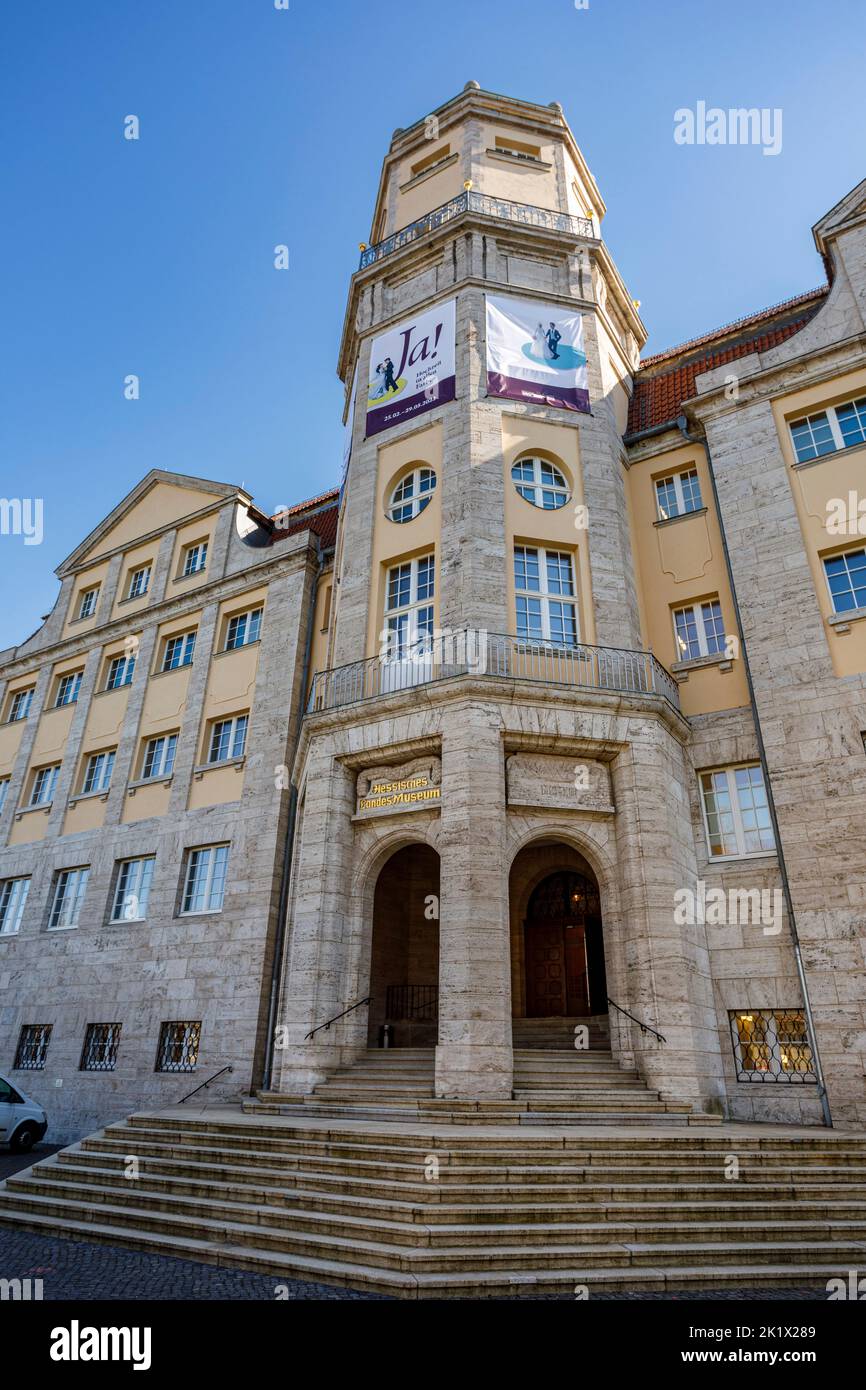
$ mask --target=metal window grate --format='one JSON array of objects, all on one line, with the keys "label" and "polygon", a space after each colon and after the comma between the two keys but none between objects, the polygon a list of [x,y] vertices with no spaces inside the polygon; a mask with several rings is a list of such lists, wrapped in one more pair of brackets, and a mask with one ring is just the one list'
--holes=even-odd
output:
[{"label": "metal window grate", "polygon": [[810,1043],[804,1012],[800,1009],[788,1010],[765,1010],[729,1011],[733,1049],[738,1081],[750,1083],[817,1083],[813,1050]]},{"label": "metal window grate", "polygon": [[16,1070],[40,1070],[44,1068],[53,1025],[25,1025],[21,1028],[14,1066]]},{"label": "metal window grate", "polygon": [[122,1025],[118,1023],[95,1023],[87,1025],[79,1069],[83,1071],[111,1071],[115,1069],[120,1034]]},{"label": "metal window grate", "polygon": [[172,1021],[161,1024],[158,1052],[155,1070],[159,1072],[189,1072],[195,1070],[197,1065],[201,1031],[201,1021]]}]

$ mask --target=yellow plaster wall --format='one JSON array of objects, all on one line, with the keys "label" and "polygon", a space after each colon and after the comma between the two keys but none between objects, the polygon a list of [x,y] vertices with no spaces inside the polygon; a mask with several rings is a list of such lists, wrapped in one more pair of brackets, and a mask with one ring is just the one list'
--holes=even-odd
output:
[{"label": "yellow plaster wall", "polygon": [[90,618],[80,619],[76,617],[83,592],[99,585],[100,591],[97,601],[97,611],[101,601],[108,571],[108,561],[80,572],[75,578],[72,595],[62,636],[64,638],[90,632],[97,625],[95,612]]}]

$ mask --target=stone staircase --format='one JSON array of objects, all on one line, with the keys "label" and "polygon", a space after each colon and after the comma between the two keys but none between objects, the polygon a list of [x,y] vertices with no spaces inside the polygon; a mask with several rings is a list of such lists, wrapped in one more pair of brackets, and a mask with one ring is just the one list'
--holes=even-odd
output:
[{"label": "stone staircase", "polygon": [[[662,1127],[650,1132],[605,1128],[523,1129],[335,1121],[248,1114],[225,1106],[190,1115],[177,1110],[136,1115],[52,1156],[0,1184],[0,1224],[253,1270],[281,1279],[301,1278],[411,1298],[484,1297],[626,1290],[634,1292],[817,1285],[866,1266],[866,1137],[829,1132],[725,1125],[722,1130]],[[739,1174],[731,1177],[731,1155],[738,1160]]]},{"label": "stone staircase", "polygon": [[243,1106],[250,1113],[305,1115],[309,1117],[431,1122],[482,1125],[533,1125],[616,1124],[629,1127],[662,1122],[681,1125],[720,1123],[719,1117],[694,1112],[690,1105],[661,1099],[659,1092],[651,1092],[635,1071],[623,1071],[607,1051],[545,1050],[530,1047],[514,1051],[514,1087],[511,1100],[461,1100],[434,1097],[434,1050],[402,1048],[371,1050],[350,1065],[338,1070],[308,1094],[291,1096],[263,1092]]},{"label": "stone staircase", "polygon": [[609,1016],[605,1014],[585,1017],[561,1018],[512,1018],[512,1030],[513,1046],[518,1049],[574,1050],[575,1029],[579,1026],[585,1026],[588,1034],[588,1045],[590,1050],[610,1050],[610,1033]]}]

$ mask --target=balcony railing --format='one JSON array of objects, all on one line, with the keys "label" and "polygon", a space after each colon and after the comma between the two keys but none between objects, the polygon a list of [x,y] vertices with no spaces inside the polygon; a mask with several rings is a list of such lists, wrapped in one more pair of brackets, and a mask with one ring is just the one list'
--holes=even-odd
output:
[{"label": "balcony railing", "polygon": [[383,655],[314,674],[307,713],[329,710],[463,675],[536,682],[574,688],[637,695],[661,695],[678,711],[680,707],[677,682],[650,652],[586,645],[565,645],[470,629],[440,634],[412,651]]},{"label": "balcony railing", "polygon": [[462,215],[469,212],[513,223],[589,238],[595,236],[591,219],[493,197],[476,191],[467,190],[380,242],[363,250],[358,268],[363,269]]}]

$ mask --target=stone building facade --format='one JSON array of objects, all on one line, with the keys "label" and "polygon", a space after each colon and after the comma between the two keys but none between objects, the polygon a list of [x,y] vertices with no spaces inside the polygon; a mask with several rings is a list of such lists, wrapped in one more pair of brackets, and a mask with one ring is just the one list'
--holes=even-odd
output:
[{"label": "stone building facade", "polygon": [[[866,565],[858,508],[866,438],[866,184],[815,226],[826,286],[642,362],[645,328],[603,241],[604,201],[558,105],[540,106],[468,88],[393,138],[384,162],[371,234],[351,283],[338,367],[346,388],[347,466],[340,491],[267,518],[237,489],[153,474],[144,491],[202,489],[214,527],[214,566],[192,594],[171,585],[201,522],[185,494],[150,532],[137,492],[62,566],[59,604],[40,633],[2,659],[4,719],[17,689],[37,683],[23,738],[10,753],[0,880],[33,875],[20,927],[0,934],[0,1068],[11,1068],[24,1023],[55,1022],[44,1076],[63,1080],[73,1125],[178,1095],[191,1079],[154,1072],[155,1031],[167,1019],[201,1020],[199,1076],[233,1065],[232,1086],[296,1098],[377,1044],[435,1048],[435,1095],[496,1102],[512,1095],[515,1045],[604,1047],[667,1099],[735,1119],[862,1126],[866,1119],[866,962],[864,958]],[[494,393],[489,373],[488,300],[505,296],[537,308],[539,321],[579,315],[589,409]],[[181,631],[195,609],[200,626],[172,788],[162,806],[130,822],[149,696],[166,630]],[[89,715],[106,657],[133,629],[151,676],[116,719],[118,758],[102,821],[76,826],[76,770],[94,745]],[[413,408],[372,426],[373,413],[403,390],[380,344],[454,305],[453,389],[430,388]],[[84,673],[43,838],[22,839],[36,754],[47,757],[52,681],[79,665]],[[215,705],[208,691],[224,652],[226,606],[250,589],[266,595],[257,667]],[[117,864],[148,838],[156,857],[148,920],[120,931],[105,920]],[[209,917],[182,911],[190,848],[232,842],[224,905]],[[114,1072],[91,1077],[78,1071],[82,1030],[110,998],[123,1031]],[[77,931],[51,934],[52,876],[74,862],[94,865]],[[232,715],[251,709],[244,765],[207,770],[204,750],[220,708]],[[109,596],[147,542],[160,580],[132,621]],[[69,616],[96,565],[106,573],[95,623],[71,630]]]}]

